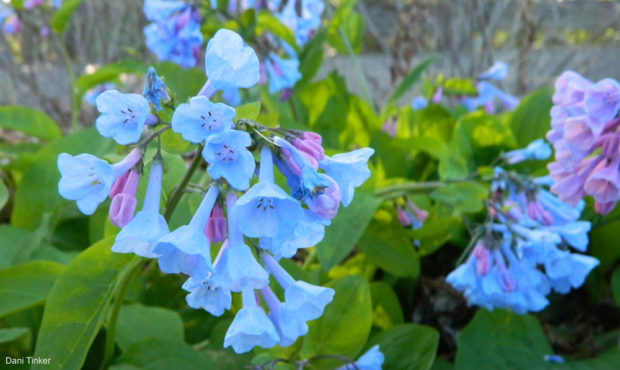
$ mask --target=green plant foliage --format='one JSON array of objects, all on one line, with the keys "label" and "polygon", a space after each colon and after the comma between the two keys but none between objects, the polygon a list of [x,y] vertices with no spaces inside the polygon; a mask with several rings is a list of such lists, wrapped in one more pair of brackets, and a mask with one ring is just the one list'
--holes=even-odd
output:
[{"label": "green plant foliage", "polygon": [[145,306],[138,304],[124,305],[120,310],[117,323],[116,340],[121,350],[125,351],[136,343],[146,339],[156,338],[165,339],[170,342],[184,343],[184,331],[182,319],[177,312],[162,308]]},{"label": "green plant foliage", "polygon": [[535,92],[524,98],[511,116],[510,122],[510,126],[514,132],[516,141],[519,147],[524,147],[534,140],[543,137],[550,128],[550,111],[552,103],[551,100],[552,88],[544,88]]},{"label": "green plant foliage", "polygon": [[35,109],[21,106],[4,106],[0,108],[0,128],[5,128],[20,131],[28,135],[47,140],[52,140],[62,137],[61,132],[54,120],[44,113]]},{"label": "green plant foliage", "polygon": [[[309,324],[310,329],[308,334],[304,337],[301,349],[301,356],[307,358],[318,355],[338,353],[353,359],[360,352],[370,331],[372,323],[372,310],[370,289],[366,280],[358,276],[347,276],[327,285],[336,291],[334,299],[326,308],[322,316]],[[324,362],[323,367],[328,365]],[[325,362],[332,363],[330,360]]]},{"label": "green plant foliage", "polygon": [[116,283],[128,264],[132,257],[127,255],[113,253],[110,249],[114,238],[107,238],[93,245],[78,256],[59,277],[47,299],[36,347],[35,356],[56,359],[50,366],[60,369],[78,369],[83,365],[90,346],[106,318],[107,309],[116,289]]},{"label": "green plant foliage", "polygon": [[454,366],[461,369],[533,368],[538,369],[550,366],[544,359],[544,356],[554,353],[548,343],[537,319],[531,315],[519,315],[502,310],[496,310],[492,312],[484,310],[479,310],[472,321],[460,332],[458,339],[458,350]]},{"label": "green plant foliage", "polygon": [[194,369],[215,369],[215,364],[183,342],[179,342],[163,338],[147,338],[136,342],[124,352],[122,356],[118,358],[117,363],[110,367],[110,369],[118,370],[129,369],[163,370],[189,368]]},{"label": "green plant foliage", "polygon": [[10,314],[38,305],[44,302],[56,280],[65,268],[60,264],[52,262],[38,261],[14,266],[0,270],[0,316],[4,316]]},{"label": "green plant foliage", "polygon": [[369,223],[381,200],[368,191],[362,190],[358,191],[354,200],[348,207],[342,208],[337,216],[333,219],[330,227],[326,229],[324,239],[317,246],[319,260],[323,269],[327,270],[341,262],[354,247],[363,234],[365,228]]},{"label": "green plant foliage", "polygon": [[383,365],[385,369],[430,369],[434,359],[439,342],[439,333],[434,329],[427,326],[412,324],[400,324],[389,329],[379,334],[370,340],[369,346],[378,344],[385,357],[385,361]]},{"label": "green plant foliage", "polygon": [[60,8],[52,15],[51,22],[51,26],[54,31],[58,33],[62,33],[66,30],[67,25],[73,14],[83,1],[81,0],[64,0]]}]

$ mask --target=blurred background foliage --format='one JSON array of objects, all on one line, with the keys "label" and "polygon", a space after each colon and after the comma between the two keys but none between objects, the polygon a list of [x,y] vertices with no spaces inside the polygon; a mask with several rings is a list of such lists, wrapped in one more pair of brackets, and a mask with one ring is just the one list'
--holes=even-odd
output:
[{"label": "blurred background foliage", "polygon": [[[149,263],[134,277],[125,276],[132,258],[112,253],[109,248],[118,229],[108,222],[105,205],[88,218],[57,194],[57,154],[87,152],[115,162],[123,155],[113,141],[101,138],[93,128],[95,109],[82,101],[84,93],[103,82],[113,82],[126,91],[139,91],[147,66],[154,65],[179,103],[196,94],[206,79],[202,71],[155,61],[144,45],[142,2],[137,0],[83,1],[67,0],[52,21],[55,32],[43,40],[36,29],[51,18],[35,17],[24,22],[25,31],[15,36],[0,35],[0,354],[16,357],[33,355],[53,358],[51,368],[99,368],[105,355],[110,308],[120,280],[133,278],[118,318],[111,369],[240,368],[281,359],[303,360],[323,355],[339,355],[354,359],[376,343],[385,353],[385,369],[551,368],[561,366],[578,369],[615,368],[620,361],[620,266],[620,209],[604,217],[586,211],[585,218],[592,221],[590,253],[601,261],[583,288],[564,296],[551,295],[551,306],[537,315],[517,315],[504,310],[489,311],[468,307],[464,298],[444,281],[469,242],[471,226],[483,221],[488,188],[482,180],[458,181],[473,173],[485,175],[499,153],[526,145],[548,131],[552,81],[563,69],[572,68],[595,80],[618,73],[620,38],[616,27],[620,3],[585,1],[452,1],[448,0],[390,1],[331,1],[321,29],[299,53],[303,77],[285,102],[262,87],[250,90],[236,118],[251,118],[267,125],[317,131],[329,153],[368,146],[377,150],[371,161],[372,175],[349,207],[341,209],[321,243],[282,263],[294,278],[335,288],[336,295],[323,316],[310,324],[309,334],[290,347],[254,351],[240,356],[222,347],[224,334],[233,317],[230,312],[218,318],[186,306],[179,276],[161,274]],[[414,111],[408,103],[414,95],[430,95],[439,81],[452,96],[476,94],[473,77],[499,59],[508,62],[512,71],[502,88],[523,98],[516,110],[492,114],[481,111],[468,112],[456,103],[436,104]],[[405,183],[443,181],[448,185],[414,192],[410,197],[430,215],[417,231],[400,227],[394,208]],[[163,137],[165,168],[163,192],[169,194],[180,179],[193,149],[170,134]],[[223,24],[235,28],[248,39],[266,29],[275,33],[279,26],[251,12],[235,25],[213,15],[202,24],[206,41]],[[171,219],[171,229],[184,224],[199,202],[197,194],[185,194]],[[544,162],[518,165],[521,172],[544,176]],[[565,357],[568,363],[559,366],[543,359],[554,352]],[[395,136],[381,130],[389,118],[397,122]],[[334,362],[316,359],[307,367],[334,368]],[[82,129],[71,132],[72,119]],[[289,364],[276,364],[275,368],[295,368]]]}]

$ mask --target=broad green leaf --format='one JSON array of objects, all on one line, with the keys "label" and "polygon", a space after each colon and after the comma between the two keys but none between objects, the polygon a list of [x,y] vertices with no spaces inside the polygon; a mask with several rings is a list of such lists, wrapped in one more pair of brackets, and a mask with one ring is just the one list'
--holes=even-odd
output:
[{"label": "broad green leaf", "polygon": [[77,78],[76,85],[78,97],[80,97],[88,90],[102,83],[115,80],[118,76],[124,73],[146,73],[147,66],[143,62],[132,59],[126,59],[114,63],[108,64],[99,68],[92,73],[83,75]]},{"label": "broad green leaf", "polygon": [[476,87],[471,79],[465,78],[449,78],[443,82],[443,93],[447,95],[456,95],[460,96],[467,95],[476,95],[477,91]]},{"label": "broad green leaf", "polygon": [[7,225],[0,225],[0,269],[12,265],[20,251],[30,238],[30,233],[25,230]]},{"label": "broad green leaf", "polygon": [[299,70],[302,75],[302,79],[297,82],[296,86],[300,86],[304,84],[309,83],[319,70],[324,60],[324,53],[323,44],[327,36],[327,28],[321,28],[304,47],[301,51],[299,57],[300,65]]},{"label": "broad green leaf", "polygon": [[111,367],[113,369],[125,369],[129,367],[146,370],[194,369],[203,369],[207,370],[216,368],[215,364],[205,356],[196,351],[190,346],[185,343],[163,338],[147,338],[135,343],[125,351],[116,361],[117,364]]},{"label": "broad green leaf", "polygon": [[20,327],[18,328],[6,328],[0,329],[0,344],[7,343],[11,342],[23,336],[29,332],[30,332],[30,328],[26,328]]},{"label": "broad green leaf", "polygon": [[346,276],[327,285],[335,290],[334,300],[326,306],[324,313],[320,318],[309,323],[309,333],[304,337],[300,355],[304,358],[325,354],[337,354],[351,358],[355,358],[360,352],[369,334],[372,323],[372,310],[370,290],[366,279],[359,276]]},{"label": "broad green leaf", "polygon": [[394,291],[390,285],[383,281],[378,281],[370,283],[373,309],[373,324],[383,329],[388,329],[395,325],[400,324],[404,322],[404,317],[400,303]]},{"label": "broad green leaf", "polygon": [[30,230],[36,229],[41,223],[43,215],[55,209],[61,202],[57,187],[60,176],[57,167],[57,157],[62,151],[74,155],[86,152],[100,156],[110,152],[114,145],[112,140],[102,138],[93,127],[62,138],[54,141],[43,147],[36,155],[33,162],[26,171],[16,190],[11,218],[11,225]]},{"label": "broad green leaf", "polygon": [[359,246],[360,250],[368,255],[372,261],[384,270],[398,277],[411,277],[418,278],[420,271],[420,263],[412,242],[407,235],[404,228],[395,220],[380,220],[374,219],[366,230],[359,242]]},{"label": "broad green leaf", "polygon": [[71,263],[57,280],[47,299],[35,350],[35,356],[54,359],[53,363],[44,368],[67,369],[79,369],[83,364],[90,347],[105,319],[108,305],[115,291],[117,280],[133,257],[129,255],[113,253],[110,249],[114,238],[109,237],[93,245],[83,252]]},{"label": "broad green leaf", "polygon": [[328,270],[342,261],[350,252],[358,241],[362,236],[374,213],[380,204],[382,200],[374,196],[370,191],[361,188],[356,190],[355,197],[351,204],[347,207],[342,207],[339,211],[338,215],[333,219],[331,225],[325,229],[325,238],[316,246],[319,260],[323,269]]},{"label": "broad green leaf", "polygon": [[0,109],[0,127],[8,129],[20,131],[30,136],[37,137],[42,139],[49,140],[60,138],[62,134],[59,128],[53,119],[43,112],[32,108],[20,106],[2,106]]},{"label": "broad green leaf", "polygon": [[382,332],[370,340],[369,347],[378,344],[381,351],[384,355],[384,359],[383,368],[388,369],[427,370],[432,366],[435,357],[439,342],[439,333],[433,328],[426,326],[414,324],[401,324]]},{"label": "broad green leaf", "polygon": [[194,148],[193,144],[183,139],[182,135],[180,133],[176,133],[171,130],[166,130],[160,135],[161,139],[162,148],[166,151],[173,154],[184,154],[190,151]]},{"label": "broad green leaf", "polygon": [[[339,32],[329,34],[328,40],[329,44],[335,48],[339,52],[343,54],[349,54],[346,43],[348,42],[354,54],[359,54],[362,50],[363,44],[364,22],[364,18],[358,13],[352,10],[347,16],[342,19],[338,31]],[[342,39],[346,36],[346,40]]]},{"label": "broad green leaf", "polygon": [[9,196],[8,190],[6,186],[2,180],[0,180],[0,210],[2,209],[8,200],[8,196]]},{"label": "broad green leaf", "polygon": [[544,136],[547,131],[550,130],[550,112],[552,105],[551,97],[552,95],[552,88],[543,88],[522,99],[519,105],[512,114],[510,121],[510,125],[516,138],[517,143],[520,147],[524,147],[533,141]]},{"label": "broad green leaf", "polygon": [[144,339],[155,338],[159,338],[168,340],[172,342],[184,343],[184,332],[182,319],[177,312],[159,307],[150,307],[136,304],[122,306],[118,317],[116,334],[115,339],[122,351],[126,351],[132,345]]},{"label": "broad green leaf", "polygon": [[462,222],[460,218],[454,217],[441,217],[435,212],[430,212],[429,216],[424,222],[421,228],[409,231],[409,235],[420,243],[417,251],[420,257],[421,257],[431,254],[448,241],[456,236],[462,226]]},{"label": "broad green leaf", "polygon": [[40,261],[21,264],[1,270],[0,271],[0,317],[9,314],[43,303],[59,275],[63,272],[65,266],[52,262]]},{"label": "broad green leaf", "polygon": [[161,62],[154,65],[158,75],[161,77],[166,86],[172,93],[177,105],[185,102],[191,97],[195,96],[200,90],[206,80],[206,76],[204,72],[196,68],[190,68],[186,69],[181,67],[177,64],[172,62]]},{"label": "broad green leaf", "polygon": [[259,12],[257,17],[256,34],[258,35],[262,34],[267,31],[272,34],[279,37],[287,43],[293,48],[297,49],[297,44],[295,36],[292,30],[281,22],[275,16],[266,11]]},{"label": "broad green leaf", "polygon": [[614,271],[611,277],[611,289],[613,298],[616,304],[616,305],[620,306],[620,267],[617,267]]},{"label": "broad green leaf", "polygon": [[620,348],[615,348],[599,354],[596,357],[582,360],[567,360],[565,364],[551,367],[554,369],[563,368],[573,370],[588,370],[611,369],[616,369],[620,363]]},{"label": "broad green leaf", "polygon": [[477,212],[483,209],[484,205],[484,201],[488,196],[488,191],[487,187],[481,184],[473,182],[464,182],[460,183],[448,184],[430,193],[430,197],[435,200],[445,203],[453,207],[456,211],[464,213],[470,213]]},{"label": "broad green leaf", "polygon": [[235,111],[236,111],[235,120],[246,119],[255,120],[260,113],[261,108],[261,104],[260,100],[245,104],[244,104],[236,108]]},{"label": "broad green leaf", "polygon": [[544,359],[545,355],[552,354],[553,352],[536,317],[531,315],[518,315],[505,310],[495,310],[491,312],[481,309],[476,312],[473,320],[459,333],[455,365],[457,369],[471,370],[494,369],[540,369],[549,365]]},{"label": "broad green leaf", "polygon": [[420,77],[423,72],[434,62],[439,59],[439,56],[430,56],[421,62],[409,72],[409,73],[397,87],[389,98],[387,103],[396,103],[402,96],[408,92],[417,81]]},{"label": "broad green leaf", "polygon": [[54,31],[59,34],[64,32],[73,14],[82,2],[82,0],[64,0],[60,8],[52,15],[51,20],[51,26]]}]

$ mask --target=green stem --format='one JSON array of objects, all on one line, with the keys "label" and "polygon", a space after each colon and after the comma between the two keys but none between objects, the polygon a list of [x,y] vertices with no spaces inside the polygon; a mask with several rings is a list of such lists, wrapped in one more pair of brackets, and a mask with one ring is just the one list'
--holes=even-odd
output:
[{"label": "green stem", "polygon": [[184,191],[192,176],[201,163],[202,158],[201,153],[204,145],[202,143],[198,148],[195,156],[189,168],[182,179],[178,186],[174,190],[167,203],[164,211],[163,216],[168,222]]},{"label": "green stem", "polygon": [[71,103],[71,131],[76,132],[78,128],[80,109],[80,102],[77,95],[76,86],[76,77],[73,68],[72,62],[66,47],[61,39],[57,33],[53,33],[59,50],[64,63],[65,69],[69,83]]},{"label": "green stem", "polygon": [[138,271],[142,261],[141,257],[135,256],[127,265],[115,288],[116,294],[112,308],[109,317],[107,327],[104,354],[100,369],[102,370],[107,368],[114,355],[115,335],[117,321],[119,312],[120,312],[129,283]]},{"label": "green stem", "polygon": [[403,195],[410,193],[418,192],[422,192],[439,188],[447,185],[447,182],[441,181],[431,181],[427,182],[406,183],[384,187],[375,191],[375,195],[379,197],[392,198],[396,198]]},{"label": "green stem", "polygon": [[344,44],[347,51],[352,61],[356,77],[361,89],[365,99],[370,105],[374,107],[374,101],[369,85],[361,67],[359,60],[356,56],[354,51],[347,36],[344,32],[341,27],[338,27],[338,32],[340,37]]},{"label": "green stem", "polygon": [[304,271],[308,269],[311,264],[316,260],[318,256],[316,246],[315,248],[311,250],[310,254],[308,256],[305,260],[302,267]]}]

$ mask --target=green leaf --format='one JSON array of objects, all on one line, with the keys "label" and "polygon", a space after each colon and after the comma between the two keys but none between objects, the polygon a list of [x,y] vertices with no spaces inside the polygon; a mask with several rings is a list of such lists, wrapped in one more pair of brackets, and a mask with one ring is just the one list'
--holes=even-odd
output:
[{"label": "green leaf", "polygon": [[9,226],[10,225],[0,225],[0,269],[7,267],[13,264],[23,247],[30,237],[30,233],[26,230]]},{"label": "green leaf", "polygon": [[304,358],[325,354],[337,354],[351,358],[355,358],[360,352],[369,334],[372,323],[372,310],[370,290],[366,279],[359,276],[346,276],[327,285],[335,290],[334,300],[326,306],[324,313],[320,318],[309,323],[309,333],[304,337],[300,355]]},{"label": "green leaf", "polygon": [[614,271],[611,277],[611,289],[613,298],[616,304],[616,305],[620,306],[620,267],[617,267]]},{"label": "green leaf", "polygon": [[51,26],[54,31],[59,34],[64,32],[70,19],[75,11],[79,6],[82,2],[82,0],[64,0],[60,8],[52,15],[51,20]]},{"label": "green leaf", "polygon": [[552,95],[552,88],[549,87],[541,89],[522,99],[519,105],[512,114],[510,121],[510,126],[515,136],[517,142],[520,147],[524,147],[533,141],[544,136],[546,132],[550,129],[550,112],[552,105],[551,97]]},{"label": "green leaf", "polygon": [[249,103],[240,106],[235,109],[236,111],[235,120],[246,119],[255,120],[260,113],[261,109],[261,104],[260,100]]},{"label": "green leaf", "polygon": [[161,77],[166,86],[172,93],[175,100],[175,104],[183,103],[198,93],[206,80],[206,77],[204,72],[196,68],[181,68],[178,64],[171,62],[161,62],[154,65],[158,75]]},{"label": "green leaf", "polygon": [[404,228],[394,220],[379,220],[375,219],[370,224],[359,243],[360,250],[368,255],[373,262],[384,270],[398,277],[413,277],[417,279],[420,272],[420,265],[418,257],[414,249],[412,242],[407,235]]},{"label": "green leaf", "polygon": [[127,59],[103,66],[92,73],[83,75],[77,78],[76,85],[78,96],[79,98],[88,90],[102,83],[111,81],[115,79],[120,75],[124,73],[134,73],[138,74],[142,73],[146,73],[147,66],[142,62],[134,59]]},{"label": "green leaf", "polygon": [[42,322],[36,344],[35,357],[50,358],[55,360],[45,368],[68,369],[79,369],[83,364],[89,349],[106,316],[107,308],[115,290],[115,285],[121,273],[133,256],[114,253],[109,249],[113,243],[114,237],[109,237],[93,245],[83,252],[71,263],[57,280],[49,294],[45,307]]},{"label": "green leaf", "polygon": [[455,217],[441,217],[435,212],[431,212],[429,216],[424,222],[421,228],[409,231],[409,235],[420,243],[417,251],[420,257],[421,257],[431,254],[448,241],[457,235],[462,225],[462,219]]},{"label": "green leaf", "polygon": [[131,366],[139,369],[150,370],[189,369],[203,369],[207,370],[216,368],[215,364],[188,345],[182,342],[160,338],[148,338],[135,343],[122,354],[117,360],[117,364],[110,368],[115,369],[121,368],[125,369]]},{"label": "green leaf", "polygon": [[115,339],[122,351],[126,351],[132,345],[144,339],[155,338],[167,339],[172,342],[184,343],[184,332],[182,319],[178,313],[174,311],[157,307],[150,307],[137,304],[126,305],[121,308],[118,318],[116,334]]},{"label": "green leaf", "polygon": [[347,41],[350,45],[353,53],[358,54],[362,51],[364,27],[364,19],[358,12],[352,11],[341,20],[338,32],[329,34],[328,41],[330,45],[343,54],[348,54],[348,50],[343,36],[346,37]]},{"label": "green leaf", "polygon": [[63,272],[65,266],[52,262],[37,261],[22,264],[0,270],[0,317],[9,314],[43,303],[59,275]]},{"label": "green leaf", "polygon": [[388,104],[392,103],[396,103],[404,94],[408,92],[417,81],[420,77],[423,72],[434,62],[439,59],[439,56],[430,56],[424,60],[415,67],[409,73],[397,87],[388,100]]},{"label": "green leaf", "polygon": [[8,190],[6,186],[2,180],[0,180],[0,210],[2,209],[8,200],[9,194]]},{"label": "green leaf", "polygon": [[435,200],[451,205],[456,211],[464,213],[470,213],[477,212],[483,209],[484,205],[484,201],[488,196],[488,191],[487,187],[475,182],[469,182],[465,183],[459,183],[449,184],[431,192],[430,197]]},{"label": "green leaf", "polygon": [[426,326],[414,324],[401,324],[380,333],[371,340],[369,346],[378,345],[385,358],[382,368],[389,369],[407,369],[411,370],[424,369],[430,369],[433,363],[439,343],[439,333],[433,328]]},{"label": "green leaf", "polygon": [[300,65],[299,70],[302,75],[302,79],[295,85],[300,86],[310,82],[319,70],[324,60],[324,53],[323,44],[327,36],[327,29],[321,28],[303,48],[300,53],[299,57]]},{"label": "green leaf", "polygon": [[390,285],[383,281],[378,281],[370,283],[373,309],[373,324],[383,329],[388,329],[395,325],[400,324],[404,322],[404,317],[400,303],[394,291]]},{"label": "green leaf", "polygon": [[476,95],[477,91],[476,87],[471,79],[467,78],[449,78],[443,82],[443,93],[447,95],[455,95],[459,96],[466,95]]},{"label": "green leaf", "polygon": [[188,152],[194,148],[193,144],[183,139],[182,135],[180,133],[176,133],[171,130],[166,130],[160,135],[161,139],[162,149],[170,153],[175,154],[184,154]]},{"label": "green leaf", "polygon": [[20,131],[30,136],[48,140],[59,138],[63,135],[53,119],[46,114],[36,109],[20,106],[4,106],[0,108],[0,127],[8,129]]},{"label": "green leaf", "polygon": [[347,207],[341,208],[329,227],[326,227],[324,239],[316,246],[319,260],[323,269],[327,271],[342,261],[354,247],[363,234],[365,229],[382,200],[369,191],[364,189],[357,189],[353,202]]},{"label": "green leaf", "polygon": [[30,328],[26,328],[20,327],[18,328],[12,328],[0,329],[0,344],[4,343],[8,343],[20,338],[29,332],[30,332]]},{"label": "green leaf", "polygon": [[536,317],[531,315],[518,315],[505,310],[495,310],[491,312],[481,309],[476,312],[473,320],[459,333],[455,365],[457,369],[471,370],[492,369],[540,369],[549,365],[544,360],[544,356],[553,352]]},{"label": "green leaf", "polygon": [[609,369],[613,369],[617,368],[620,363],[620,349],[615,348],[602,353],[599,353],[596,357],[587,359],[579,360],[574,360],[566,361],[566,363],[558,366],[553,366],[554,370],[561,366],[563,368],[574,370],[588,370]]},{"label": "green leaf", "polygon": [[294,34],[292,30],[281,22],[273,15],[266,11],[262,11],[258,13],[257,20],[257,25],[256,34],[258,35],[262,34],[267,31],[277,36],[294,48],[298,50],[296,39]]}]

